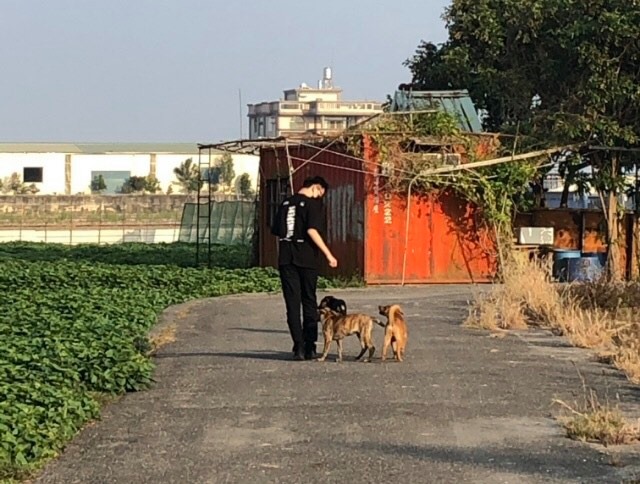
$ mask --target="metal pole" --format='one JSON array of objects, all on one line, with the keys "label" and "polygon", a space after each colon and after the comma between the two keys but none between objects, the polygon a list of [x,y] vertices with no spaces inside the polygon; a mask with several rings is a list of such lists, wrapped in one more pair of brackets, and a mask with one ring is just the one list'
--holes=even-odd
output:
[{"label": "metal pole", "polygon": [[75,198],[72,198],[71,208],[70,215],[69,236],[69,245],[71,246],[73,243],[73,214],[75,206]]},{"label": "metal pole", "polygon": [[99,216],[98,237],[98,245],[102,244],[101,243],[101,235],[103,216],[104,200],[101,198],[99,209]]},{"label": "metal pole", "polygon": [[125,231],[126,211],[126,199],[127,195],[123,195],[122,202],[122,241],[124,244],[125,240]]},{"label": "metal pole", "polygon": [[408,248],[409,228],[411,201],[411,194],[413,183],[422,175],[417,173],[412,179],[409,184],[408,190],[407,201],[406,215],[405,230],[405,239],[403,259],[402,279],[401,284],[403,287],[405,284],[406,268],[407,254]]},{"label": "metal pole", "polygon": [[[211,177],[209,174],[208,179],[208,210],[207,225],[207,229],[208,239],[207,237],[208,244],[207,267],[211,269],[211,254],[212,250],[211,233],[211,224],[212,202],[212,189],[211,191],[212,183]],[[212,155],[211,148],[209,148],[208,169],[211,172],[212,160]]]},{"label": "metal pole", "polygon": [[47,206],[47,202],[45,198],[45,207],[44,211],[45,225],[44,229],[45,235],[44,233],[45,239],[45,243],[49,242],[48,241],[48,219]]},{"label": "metal pole", "polygon": [[202,182],[201,163],[201,159],[202,151],[203,150],[199,149],[198,160],[198,179],[196,201],[196,266],[200,265],[199,264],[200,238],[199,228],[200,226],[200,195]]},{"label": "metal pole", "polygon": [[22,242],[22,238],[24,219],[24,213],[25,211],[24,202],[25,201],[21,200],[21,210],[20,223],[20,227],[19,238],[20,242]]}]

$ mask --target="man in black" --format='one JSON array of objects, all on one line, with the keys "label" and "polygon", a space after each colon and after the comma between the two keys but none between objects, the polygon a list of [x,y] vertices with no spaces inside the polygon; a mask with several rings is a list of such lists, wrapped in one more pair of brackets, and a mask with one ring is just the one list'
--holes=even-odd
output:
[{"label": "man in black", "polygon": [[[320,233],[322,225],[322,199],[328,187],[327,183],[322,177],[316,176],[305,180],[301,189],[295,194],[283,201],[279,208],[271,233],[279,237],[279,258],[278,262],[283,294],[285,300],[288,326],[294,344],[293,351],[295,360],[311,359],[315,358],[318,327],[318,315],[316,294],[319,252],[323,253],[332,269],[337,267],[338,262],[326,245]],[[300,308],[301,304],[303,320],[302,325],[300,319]]]}]

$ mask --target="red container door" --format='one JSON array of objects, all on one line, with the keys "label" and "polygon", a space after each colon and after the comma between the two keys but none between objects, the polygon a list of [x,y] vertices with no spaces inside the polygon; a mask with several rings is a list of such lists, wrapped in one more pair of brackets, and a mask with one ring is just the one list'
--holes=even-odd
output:
[{"label": "red container door", "polygon": [[487,282],[495,272],[496,254],[495,246],[485,227],[479,226],[475,207],[454,194],[443,194],[434,200],[433,209],[433,231],[435,235],[433,243],[433,282]]},{"label": "red container door", "polygon": [[365,255],[365,280],[367,284],[389,284],[426,282],[431,276],[431,246],[432,238],[430,201],[425,198],[413,198],[409,207],[410,216],[407,220],[407,206],[406,197],[375,191],[367,196],[366,211]]}]

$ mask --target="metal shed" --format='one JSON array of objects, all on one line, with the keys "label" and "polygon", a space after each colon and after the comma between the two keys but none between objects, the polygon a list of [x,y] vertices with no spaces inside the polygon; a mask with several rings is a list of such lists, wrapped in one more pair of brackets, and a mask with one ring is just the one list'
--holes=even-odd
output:
[{"label": "metal shed", "polygon": [[325,239],[339,261],[338,270],[331,270],[324,263],[321,272],[326,275],[359,276],[368,284],[486,282],[494,275],[496,267],[495,252],[492,240],[479,223],[477,209],[452,193],[441,193],[428,197],[413,195],[409,199],[388,190],[375,153],[364,138],[364,159],[353,156],[335,140],[329,143],[306,142],[284,143],[260,148],[259,262],[263,266],[277,266],[277,241],[270,233],[269,229],[278,205],[285,196],[301,187],[304,178],[313,175],[324,176],[330,186],[325,199],[326,223]]},{"label": "metal shed", "polygon": [[476,133],[482,132],[482,126],[474,105],[467,90],[430,91],[399,90],[395,92],[390,105],[390,112],[401,112],[424,111],[434,109],[440,110],[453,115],[458,119],[460,129],[464,131]]}]

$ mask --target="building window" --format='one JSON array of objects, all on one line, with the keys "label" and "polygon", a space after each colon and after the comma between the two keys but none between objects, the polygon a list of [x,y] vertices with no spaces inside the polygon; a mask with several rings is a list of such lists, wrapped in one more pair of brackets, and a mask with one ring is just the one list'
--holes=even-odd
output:
[{"label": "building window", "polygon": [[106,187],[102,193],[111,194],[121,193],[122,186],[131,175],[131,171],[91,171],[91,180],[98,179],[101,175],[106,185]]},{"label": "building window", "polygon": [[345,124],[345,120],[343,118],[333,119],[329,118],[327,123],[329,129],[334,130],[344,129]]},{"label": "building window", "polygon": [[272,227],[276,217],[278,208],[284,199],[288,196],[289,190],[289,180],[286,178],[281,178],[277,179],[266,180],[267,213],[269,226]]},{"label": "building window", "polygon": [[294,130],[301,131],[305,130],[305,121],[303,117],[291,117],[290,120],[289,129]]},{"label": "building window", "polygon": [[41,183],[43,180],[43,167],[24,167],[23,170],[23,181],[26,183]]}]

